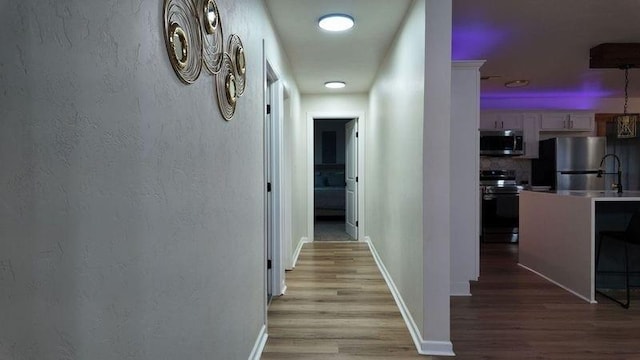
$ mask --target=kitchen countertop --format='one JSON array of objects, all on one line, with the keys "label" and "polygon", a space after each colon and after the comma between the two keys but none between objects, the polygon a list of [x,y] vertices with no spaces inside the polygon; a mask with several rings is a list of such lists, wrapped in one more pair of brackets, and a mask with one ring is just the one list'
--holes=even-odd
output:
[{"label": "kitchen countertop", "polygon": [[635,190],[623,191],[623,193],[619,194],[614,190],[608,191],[586,190],[573,190],[541,191],[536,191],[524,190],[537,193],[545,193],[554,195],[565,196],[572,196],[592,198],[597,201],[614,201],[618,200],[629,201],[640,201],[640,191]]}]

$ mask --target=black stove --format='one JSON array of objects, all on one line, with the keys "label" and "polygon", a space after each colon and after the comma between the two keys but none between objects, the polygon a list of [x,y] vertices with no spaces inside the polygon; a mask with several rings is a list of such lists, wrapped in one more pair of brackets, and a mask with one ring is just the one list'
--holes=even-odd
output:
[{"label": "black stove", "polygon": [[522,190],[524,186],[517,185],[516,181],[516,177],[515,170],[480,170],[480,185],[486,187],[497,188],[501,188],[515,190]]},{"label": "black stove", "polygon": [[523,190],[523,186],[516,184],[516,174],[514,170],[482,170],[480,173],[480,181],[482,197],[481,208],[482,242],[504,242],[513,243],[518,242],[519,222],[518,215],[519,197],[519,193]]}]

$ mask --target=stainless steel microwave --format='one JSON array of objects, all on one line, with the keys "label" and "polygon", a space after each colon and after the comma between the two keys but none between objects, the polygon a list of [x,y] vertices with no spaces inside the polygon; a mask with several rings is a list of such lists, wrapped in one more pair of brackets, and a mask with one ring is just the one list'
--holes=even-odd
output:
[{"label": "stainless steel microwave", "polygon": [[480,156],[517,156],[524,155],[524,147],[523,132],[520,130],[480,130]]}]

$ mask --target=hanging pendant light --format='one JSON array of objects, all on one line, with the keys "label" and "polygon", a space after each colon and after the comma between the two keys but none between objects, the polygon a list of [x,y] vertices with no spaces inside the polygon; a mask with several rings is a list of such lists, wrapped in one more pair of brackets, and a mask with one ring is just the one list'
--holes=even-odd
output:
[{"label": "hanging pendant light", "polygon": [[630,66],[623,66],[625,73],[625,93],[624,108],[623,115],[616,116],[617,132],[617,138],[633,138],[637,136],[637,132],[638,114],[627,114],[628,100],[629,71]]}]

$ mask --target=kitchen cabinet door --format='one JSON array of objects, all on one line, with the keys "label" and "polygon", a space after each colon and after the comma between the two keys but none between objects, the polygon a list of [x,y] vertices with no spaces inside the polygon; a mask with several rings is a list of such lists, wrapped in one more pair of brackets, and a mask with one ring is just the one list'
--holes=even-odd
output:
[{"label": "kitchen cabinet door", "polygon": [[493,113],[489,113],[483,112],[480,115],[480,129],[487,130],[487,129],[491,130],[498,129],[497,114]]},{"label": "kitchen cabinet door", "polygon": [[594,114],[590,113],[580,114],[573,113],[569,114],[569,118],[570,126],[571,130],[576,131],[593,131],[595,123],[595,118]]},{"label": "kitchen cabinet door", "polygon": [[523,113],[481,113],[480,120],[480,129],[489,130],[522,130],[523,126]]},{"label": "kitchen cabinet door", "polygon": [[545,113],[541,115],[540,126],[540,131],[592,131],[594,124],[594,115],[591,113]]},{"label": "kitchen cabinet door", "polygon": [[564,131],[570,129],[569,114],[565,113],[545,113],[541,115],[540,124],[540,130],[545,131]]}]

